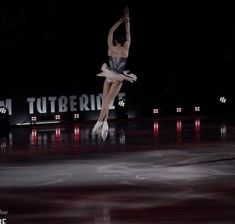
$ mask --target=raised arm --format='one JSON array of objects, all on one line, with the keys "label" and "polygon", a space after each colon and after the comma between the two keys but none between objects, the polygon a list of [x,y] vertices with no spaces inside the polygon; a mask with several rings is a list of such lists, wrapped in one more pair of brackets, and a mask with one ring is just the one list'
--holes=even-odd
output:
[{"label": "raised arm", "polygon": [[123,23],[123,19],[122,18],[120,19],[113,25],[109,31],[108,38],[108,46],[113,46],[113,34],[116,29]]},{"label": "raised arm", "polygon": [[130,27],[130,21],[129,10],[128,6],[125,6],[124,10],[124,14],[123,21],[125,22],[126,38],[125,46],[128,48],[129,48],[131,42]]},{"label": "raised arm", "polygon": [[129,19],[125,19],[124,21],[125,21],[126,37],[126,40],[125,45],[129,48],[131,42],[130,27],[130,23]]}]

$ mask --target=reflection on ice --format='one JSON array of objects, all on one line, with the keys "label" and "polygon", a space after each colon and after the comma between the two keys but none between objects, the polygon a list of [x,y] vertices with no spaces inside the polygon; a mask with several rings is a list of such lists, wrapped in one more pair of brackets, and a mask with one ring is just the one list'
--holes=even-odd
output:
[{"label": "reflection on ice", "polygon": [[226,137],[227,131],[226,124],[222,124],[220,128],[221,139],[225,139]]},{"label": "reflection on ice", "polygon": [[34,149],[48,149],[56,147],[68,146],[75,147],[79,145],[93,146],[105,144],[125,145],[126,144],[166,144],[171,143],[182,144],[187,142],[199,143],[210,140],[228,140],[230,135],[233,140],[233,128],[228,131],[226,123],[219,124],[221,123],[202,124],[201,117],[197,117],[190,120],[188,119],[178,118],[173,120],[155,119],[151,121],[153,123],[142,123],[141,121],[118,123],[118,121],[110,122],[108,135],[106,141],[103,141],[100,135],[91,135],[92,125],[86,124],[82,124],[67,125],[36,126],[21,128],[13,128],[9,130],[9,132],[0,133],[0,150],[7,150],[11,148],[21,146],[25,149],[29,148]]}]

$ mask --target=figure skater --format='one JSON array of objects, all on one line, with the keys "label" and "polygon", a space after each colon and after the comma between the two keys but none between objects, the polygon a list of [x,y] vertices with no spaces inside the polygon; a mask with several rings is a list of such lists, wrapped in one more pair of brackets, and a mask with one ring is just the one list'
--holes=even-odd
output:
[{"label": "figure skater", "polygon": [[[129,10],[127,5],[124,10],[124,16],[117,21],[111,28],[108,35],[108,51],[109,67],[105,62],[101,68],[102,72],[96,76],[104,77],[106,78],[103,85],[103,100],[101,109],[99,117],[92,131],[93,134],[101,134],[102,139],[105,140],[108,134],[108,128],[109,130],[107,119],[108,119],[109,107],[110,105],[118,94],[122,86],[124,80],[131,82],[136,81],[137,77],[133,74],[131,74],[127,71],[124,70],[129,53],[129,49],[131,41],[130,30],[130,23]],[[125,38],[116,37],[114,33],[117,29],[123,22],[125,26],[125,34],[126,32]]]}]

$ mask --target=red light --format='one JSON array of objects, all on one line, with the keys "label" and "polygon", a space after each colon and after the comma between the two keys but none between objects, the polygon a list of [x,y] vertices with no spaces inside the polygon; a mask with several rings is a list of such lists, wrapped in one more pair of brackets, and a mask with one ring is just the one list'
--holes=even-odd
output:
[{"label": "red light", "polygon": [[200,123],[200,119],[196,118],[198,119],[195,119],[195,128],[196,138],[196,142],[200,142],[200,130],[201,124]]},{"label": "red light", "polygon": [[74,126],[74,140],[75,142],[79,142],[80,134],[80,130],[78,125]]},{"label": "red light", "polygon": [[177,143],[181,143],[182,139],[181,140],[182,126],[182,121],[181,120],[177,120],[176,126],[177,136]]},{"label": "red light", "polygon": [[61,139],[61,129],[60,128],[56,128],[55,131],[55,137],[56,141],[60,141]]},{"label": "red light", "polygon": [[181,120],[177,120],[177,133],[180,134],[182,130],[182,121]]},{"label": "red light", "polygon": [[33,145],[37,144],[37,130],[36,129],[32,129],[31,134],[31,144]]},{"label": "red light", "polygon": [[158,135],[159,133],[159,125],[158,121],[155,121],[154,124],[154,134]]},{"label": "red light", "polygon": [[200,119],[195,119],[195,129],[196,131],[200,131]]},{"label": "red light", "polygon": [[158,121],[155,121],[154,124],[154,139],[156,143],[158,141],[159,133],[159,125]]}]

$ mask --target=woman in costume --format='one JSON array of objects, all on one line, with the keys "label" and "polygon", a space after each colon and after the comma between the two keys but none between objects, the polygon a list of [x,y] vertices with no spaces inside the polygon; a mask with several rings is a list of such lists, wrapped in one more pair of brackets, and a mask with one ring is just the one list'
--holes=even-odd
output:
[{"label": "woman in costume", "polygon": [[[129,11],[128,7],[125,7],[124,12],[124,16],[120,19],[113,25],[109,31],[108,38],[108,56],[109,66],[105,63],[101,67],[102,72],[96,76],[102,77],[106,77],[103,86],[103,99],[102,106],[98,120],[95,125],[92,131],[93,134],[101,134],[102,139],[105,140],[108,134],[108,128],[109,130],[107,119],[108,119],[109,107],[110,105],[118,94],[122,86],[124,80],[131,82],[136,81],[137,77],[133,74],[129,74],[129,72],[124,70],[129,53],[129,49],[131,41],[130,30],[130,24]],[[125,26],[125,30],[126,34],[124,39],[114,35],[114,33],[117,29],[123,22]]]}]

